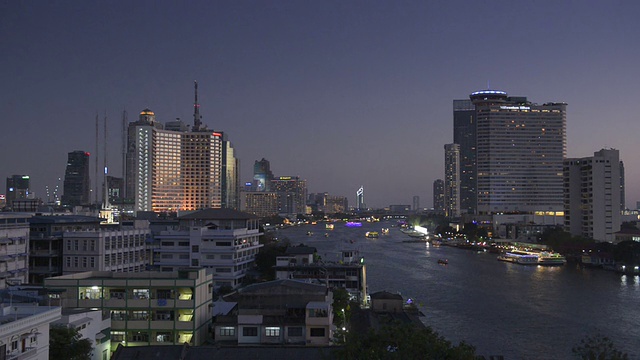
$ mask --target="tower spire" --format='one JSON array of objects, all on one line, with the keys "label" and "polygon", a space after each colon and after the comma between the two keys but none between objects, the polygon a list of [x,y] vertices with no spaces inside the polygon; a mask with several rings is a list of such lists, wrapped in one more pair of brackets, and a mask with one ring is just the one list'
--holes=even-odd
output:
[{"label": "tower spire", "polygon": [[201,122],[201,117],[199,111],[200,105],[198,102],[198,85],[197,81],[194,81],[195,96],[194,105],[194,124],[193,131],[198,131],[200,130]]}]

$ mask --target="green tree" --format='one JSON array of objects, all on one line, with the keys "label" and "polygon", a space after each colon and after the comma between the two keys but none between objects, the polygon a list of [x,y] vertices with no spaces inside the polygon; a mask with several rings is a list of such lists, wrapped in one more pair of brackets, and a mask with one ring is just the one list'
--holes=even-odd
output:
[{"label": "green tree", "polygon": [[70,360],[90,360],[93,348],[92,347],[92,341],[81,336],[75,328],[62,325],[51,325],[50,332],[50,340],[49,357],[53,360],[61,359]]},{"label": "green tree", "polygon": [[390,322],[377,331],[371,330],[365,334],[348,331],[346,343],[333,351],[337,359],[372,359],[393,359],[412,360],[435,359],[476,360],[474,347],[463,342],[456,346],[453,345],[430,328],[417,328],[413,325],[394,322]]},{"label": "green tree", "polygon": [[607,337],[600,335],[596,335],[594,336],[587,336],[581,340],[581,344],[573,348],[572,351],[579,359],[588,360],[628,360],[628,355],[616,349],[612,341]]}]

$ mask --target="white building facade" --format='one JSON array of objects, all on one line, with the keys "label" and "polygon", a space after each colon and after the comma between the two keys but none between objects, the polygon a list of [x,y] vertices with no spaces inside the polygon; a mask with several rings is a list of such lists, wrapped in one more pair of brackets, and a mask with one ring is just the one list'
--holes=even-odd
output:
[{"label": "white building facade", "polygon": [[1,312],[0,317],[0,358],[7,360],[49,360],[49,324],[59,319],[61,315],[61,309],[58,307],[40,307],[32,305],[16,304],[11,305],[3,303],[0,307]]},{"label": "white building facade", "polygon": [[11,285],[27,284],[29,278],[28,265],[28,243],[30,226],[28,220],[31,216],[30,214],[10,213],[0,213],[0,289],[4,289]]}]

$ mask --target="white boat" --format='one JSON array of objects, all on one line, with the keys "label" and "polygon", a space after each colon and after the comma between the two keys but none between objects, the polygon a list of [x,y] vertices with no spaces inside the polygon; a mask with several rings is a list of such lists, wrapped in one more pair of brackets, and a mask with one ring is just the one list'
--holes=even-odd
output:
[{"label": "white boat", "polygon": [[541,252],[539,255],[538,260],[539,265],[549,266],[556,265],[564,265],[566,262],[566,258],[560,254],[554,253],[545,252]]},{"label": "white boat", "polygon": [[511,262],[523,265],[538,265],[538,255],[534,253],[522,251],[515,250],[510,252],[507,252],[498,256],[497,259],[501,261]]}]

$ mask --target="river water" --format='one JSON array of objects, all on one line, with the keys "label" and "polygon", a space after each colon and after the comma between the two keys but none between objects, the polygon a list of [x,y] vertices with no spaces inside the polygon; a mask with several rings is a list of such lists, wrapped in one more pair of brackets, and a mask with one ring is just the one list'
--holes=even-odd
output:
[{"label": "river water", "polygon": [[[413,299],[425,315],[422,321],[454,344],[464,341],[476,347],[478,355],[503,355],[507,359],[573,359],[572,350],[587,335],[602,334],[612,339],[617,349],[624,351],[633,359],[640,359],[640,278],[596,269],[585,269],[571,264],[553,267],[527,266],[497,261],[496,254],[459,249],[445,246],[436,247],[414,242],[390,222],[366,223],[360,228],[348,228],[338,221],[333,230],[325,230],[325,224],[307,225],[278,230],[277,235],[280,239],[288,238],[293,246],[301,243],[317,248],[318,254],[327,260],[337,260],[339,251],[345,249],[357,249],[367,265],[367,278],[369,294],[383,290],[401,293],[404,297]],[[374,239],[364,238],[367,231],[380,231],[384,227],[390,227],[390,234]],[[437,259],[448,258],[448,265],[439,265]]]}]

